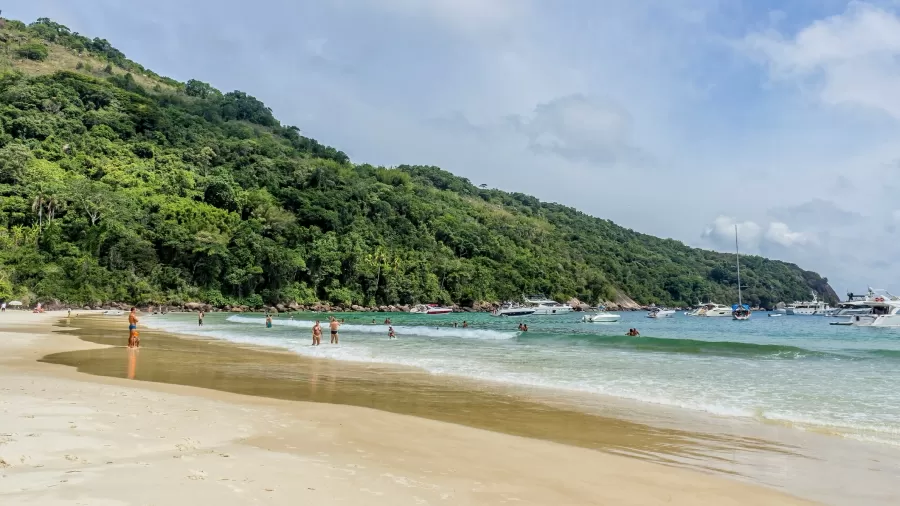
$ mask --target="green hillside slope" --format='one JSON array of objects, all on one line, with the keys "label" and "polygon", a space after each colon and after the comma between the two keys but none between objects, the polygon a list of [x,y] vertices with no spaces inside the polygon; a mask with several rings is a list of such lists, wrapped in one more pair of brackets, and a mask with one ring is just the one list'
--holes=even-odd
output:
[{"label": "green hillside slope", "polygon": [[[0,300],[15,297],[83,303],[118,300],[138,303],[198,300],[215,304],[279,302],[362,304],[493,301],[519,297],[525,292],[544,292],[561,300],[574,296],[589,302],[613,299],[618,290],[643,303],[684,304],[710,298],[729,303],[737,298],[733,255],[702,250],[628,230],[561,205],[545,203],[526,195],[479,188],[436,167],[408,166],[389,168],[352,164],[344,153],[300,135],[298,128],[282,125],[262,102],[243,92],[224,93],[196,80],[183,84],[157,75],[130,61],[105,40],[84,38],[44,18],[29,26],[8,20],[0,30],[0,153]],[[787,263],[751,256],[742,259],[746,299],[765,305],[807,297],[810,289],[834,296],[825,278]]]}]

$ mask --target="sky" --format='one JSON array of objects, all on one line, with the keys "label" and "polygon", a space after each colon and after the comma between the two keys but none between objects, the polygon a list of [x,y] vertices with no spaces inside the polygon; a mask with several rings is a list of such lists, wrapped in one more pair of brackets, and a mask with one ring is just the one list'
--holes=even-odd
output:
[{"label": "sky", "polygon": [[304,134],[345,151],[356,163],[436,165],[478,183],[568,205],[634,230],[720,251],[734,251],[734,225],[738,226],[742,252],[789,261],[827,277],[838,294],[872,287],[900,290],[900,1],[812,0],[257,0],[251,3],[232,0],[14,0],[4,5],[3,16],[28,22],[47,16],[85,35],[105,38],[136,62],[177,80],[200,79],[224,91],[243,90],[267,103],[283,123],[297,125]]}]

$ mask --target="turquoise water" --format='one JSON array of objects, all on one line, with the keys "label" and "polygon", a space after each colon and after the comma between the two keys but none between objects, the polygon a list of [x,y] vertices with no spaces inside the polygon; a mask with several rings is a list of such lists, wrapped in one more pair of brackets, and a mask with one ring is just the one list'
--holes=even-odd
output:
[{"label": "turquoise water", "polygon": [[[830,318],[791,316],[771,318],[759,312],[748,322],[737,322],[727,318],[692,318],[679,314],[669,319],[647,319],[644,313],[628,313],[616,324],[581,323],[581,314],[513,319],[495,318],[485,314],[429,315],[372,313],[336,314],[347,321],[342,328],[340,346],[328,345],[327,324],[321,347],[310,347],[312,319],[325,315],[304,314],[277,317],[273,328],[265,329],[263,315],[210,314],[203,328],[198,328],[195,315],[185,314],[147,317],[148,325],[170,331],[219,338],[237,342],[282,347],[305,356],[411,366],[431,372],[524,386],[539,387],[608,396],[674,407],[834,433],[849,438],[900,446],[900,330],[829,326]],[[390,341],[383,320],[390,316],[398,338]],[[625,337],[630,327],[637,327],[643,337]],[[518,322],[528,323],[528,333],[517,332]],[[471,324],[467,330],[460,326],[464,318]]]}]

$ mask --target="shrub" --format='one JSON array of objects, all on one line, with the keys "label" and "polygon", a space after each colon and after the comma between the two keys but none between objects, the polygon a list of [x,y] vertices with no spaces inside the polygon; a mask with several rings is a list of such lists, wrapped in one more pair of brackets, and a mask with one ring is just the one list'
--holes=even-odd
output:
[{"label": "shrub", "polygon": [[45,61],[49,55],[48,49],[45,45],[38,43],[29,43],[17,49],[16,53],[19,57],[37,61]]}]

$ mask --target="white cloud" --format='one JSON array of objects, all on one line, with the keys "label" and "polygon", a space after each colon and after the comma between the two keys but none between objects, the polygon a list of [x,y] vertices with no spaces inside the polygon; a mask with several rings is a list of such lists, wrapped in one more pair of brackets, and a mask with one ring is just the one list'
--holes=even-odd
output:
[{"label": "white cloud", "polygon": [[785,222],[773,221],[767,224],[760,224],[754,221],[747,221],[739,222],[730,216],[718,216],[711,224],[706,227],[701,236],[709,245],[724,251],[733,251],[735,244],[735,225],[740,243],[741,250],[750,253],[770,254],[783,248],[799,248],[818,244],[816,233],[810,232],[793,231]]},{"label": "white cloud", "polygon": [[710,224],[706,228],[700,237],[706,240],[718,249],[729,250],[734,250],[735,244],[735,227],[737,227],[737,234],[742,250],[748,252],[758,252],[760,247],[760,243],[763,236],[761,226],[753,221],[748,221],[738,222],[734,218],[727,216],[719,216]]},{"label": "white cloud", "polygon": [[584,161],[600,166],[611,166],[622,162],[639,163],[640,151],[631,146],[632,119],[628,112],[618,105],[608,101],[595,99],[578,94],[558,98],[538,105],[529,117],[516,116],[511,119],[516,129],[528,137],[530,148],[539,153],[551,153],[575,161]]},{"label": "white cloud", "polygon": [[765,240],[784,247],[805,246],[816,242],[816,238],[814,234],[806,232],[793,232],[787,224],[780,222],[771,222],[765,235]]},{"label": "white cloud", "polygon": [[759,32],[748,35],[743,42],[744,47],[766,64],[772,78],[776,80],[795,81],[814,94],[823,102],[830,105],[853,105],[880,110],[900,120],[900,33],[900,18],[894,13],[865,2],[851,2],[844,13],[813,22],[791,37],[785,37],[776,31]]}]

